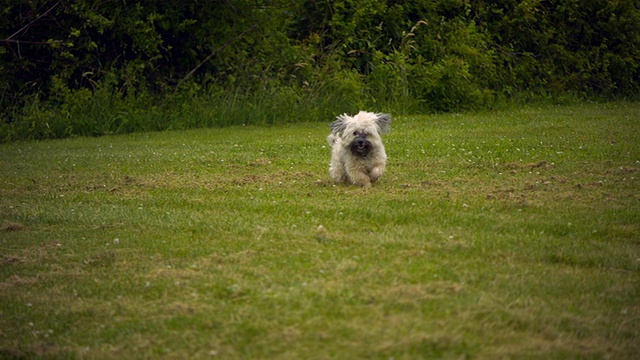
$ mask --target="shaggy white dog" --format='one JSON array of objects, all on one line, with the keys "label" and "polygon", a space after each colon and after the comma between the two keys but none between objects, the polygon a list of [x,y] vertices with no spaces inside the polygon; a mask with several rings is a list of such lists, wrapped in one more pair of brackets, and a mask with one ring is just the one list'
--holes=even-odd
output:
[{"label": "shaggy white dog", "polygon": [[331,177],[337,182],[346,182],[365,187],[369,187],[382,176],[385,170],[387,156],[380,135],[390,129],[391,115],[361,111],[352,117],[345,114],[341,115],[330,125],[331,133],[327,139],[332,148],[332,154],[329,172]]}]

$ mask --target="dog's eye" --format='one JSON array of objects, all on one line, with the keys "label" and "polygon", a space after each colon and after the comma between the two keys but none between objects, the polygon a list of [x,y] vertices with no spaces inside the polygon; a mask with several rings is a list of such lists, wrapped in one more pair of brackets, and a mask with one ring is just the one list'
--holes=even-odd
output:
[{"label": "dog's eye", "polygon": [[358,136],[358,132],[356,131],[354,131],[353,134],[354,136]]}]

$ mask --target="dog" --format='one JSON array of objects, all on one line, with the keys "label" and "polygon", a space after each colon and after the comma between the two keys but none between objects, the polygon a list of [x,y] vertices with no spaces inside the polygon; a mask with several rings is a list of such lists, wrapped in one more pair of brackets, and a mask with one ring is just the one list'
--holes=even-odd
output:
[{"label": "dog", "polygon": [[330,124],[331,132],[327,140],[332,149],[331,160],[329,171],[330,175],[336,182],[347,183],[364,187],[369,187],[381,177],[385,171],[387,156],[380,135],[390,130],[391,114],[376,113],[361,111],[352,117],[345,114],[338,116],[336,120]]}]

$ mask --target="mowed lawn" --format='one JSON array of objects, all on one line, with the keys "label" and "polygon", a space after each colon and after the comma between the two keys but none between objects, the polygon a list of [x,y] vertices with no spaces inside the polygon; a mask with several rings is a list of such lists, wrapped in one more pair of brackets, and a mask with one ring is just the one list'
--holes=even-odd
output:
[{"label": "mowed lawn", "polygon": [[275,359],[590,358],[634,359],[640,354],[640,103],[618,102],[580,105],[531,107],[474,113],[395,117],[391,132],[384,137],[389,159],[386,175],[370,189],[334,184],[328,177],[329,150],[325,139],[331,122],[269,127],[237,127],[35,142],[0,144],[0,358],[166,358]]}]

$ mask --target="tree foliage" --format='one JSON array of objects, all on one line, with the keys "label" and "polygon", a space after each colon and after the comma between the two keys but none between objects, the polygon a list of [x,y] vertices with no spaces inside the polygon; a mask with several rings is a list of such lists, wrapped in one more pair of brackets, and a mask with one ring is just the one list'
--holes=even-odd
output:
[{"label": "tree foliage", "polygon": [[[489,106],[497,100],[525,93],[554,95],[569,92],[587,96],[613,96],[636,97],[640,89],[640,7],[635,0],[500,0],[441,0],[437,1],[351,0],[272,0],[165,1],[45,0],[7,0],[0,14],[0,103],[4,140],[31,134],[35,137],[56,137],[76,134],[99,135],[104,133],[175,127],[177,123],[167,120],[135,125],[113,114],[137,112],[132,107],[148,108],[149,117],[171,118],[182,104],[202,96],[213,102],[252,104],[267,113],[264,122],[274,122],[276,117],[295,117],[294,112],[313,118],[366,106],[402,112],[444,111]],[[44,118],[57,122],[55,132]],[[206,121],[191,126],[216,125]]]}]

